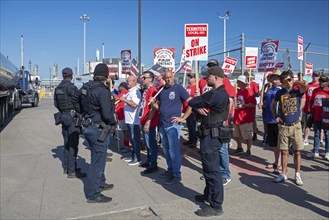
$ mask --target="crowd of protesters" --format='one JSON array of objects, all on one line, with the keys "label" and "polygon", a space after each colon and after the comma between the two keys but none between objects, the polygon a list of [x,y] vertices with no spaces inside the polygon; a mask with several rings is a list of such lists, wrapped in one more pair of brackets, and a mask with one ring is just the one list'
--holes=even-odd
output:
[{"label": "crowd of protesters", "polygon": [[[119,91],[114,91],[113,82],[109,84],[115,105],[116,122],[123,133],[123,142],[119,149],[121,153],[131,154],[123,159],[131,166],[138,165],[146,169],[142,173],[146,175],[158,172],[158,151],[160,142],[167,164],[166,172],[159,175],[165,185],[172,185],[181,182],[181,147],[180,143],[182,123],[186,121],[188,132],[188,139],[182,144],[195,149],[199,140],[203,140],[197,132],[197,125],[200,118],[210,118],[214,107],[211,103],[221,104],[212,99],[211,93],[215,98],[217,89],[222,88],[222,92],[227,99],[220,102],[227,103],[227,116],[225,107],[217,113],[226,119],[218,126],[231,128],[233,140],[238,144],[232,155],[252,160],[252,143],[257,140],[256,112],[257,104],[256,98],[261,96],[257,107],[263,111],[262,116],[264,128],[263,143],[269,146],[274,151],[274,161],[265,167],[272,170],[277,176],[273,179],[274,184],[287,181],[287,170],[289,150],[292,150],[294,160],[295,176],[294,180],[296,185],[303,185],[300,169],[301,165],[301,151],[308,142],[310,128],[314,128],[314,142],[313,149],[307,156],[313,158],[320,158],[319,149],[321,145],[326,147],[324,159],[329,161],[329,91],[328,87],[329,79],[325,76],[313,71],[312,82],[308,84],[305,80],[295,80],[292,71],[276,71],[267,73],[260,91],[258,84],[253,80],[250,72],[246,72],[237,78],[235,88],[220,67],[217,60],[212,59],[207,63],[208,69],[198,83],[194,74],[188,74],[189,84],[186,88],[175,82],[174,73],[170,70],[159,72],[148,70],[144,72],[141,78],[131,75],[117,87]],[[214,158],[208,156],[204,146],[200,146],[200,150],[204,174],[200,179],[205,179],[206,187],[204,194],[196,198],[197,201],[210,201],[210,207],[195,213],[201,216],[217,215],[221,214],[221,206],[222,200],[216,200],[212,203],[211,192],[206,193],[209,188],[209,182],[214,180],[209,175],[210,164],[217,164],[215,169],[220,171],[221,185],[226,185],[231,181],[229,165],[229,147],[233,145],[228,141],[223,141],[219,138],[220,142],[216,163],[212,161],[204,161],[202,158]],[[142,162],[141,145],[146,145],[146,158]],[[211,189],[223,196],[223,190]],[[246,142],[246,152],[242,147]]]}]

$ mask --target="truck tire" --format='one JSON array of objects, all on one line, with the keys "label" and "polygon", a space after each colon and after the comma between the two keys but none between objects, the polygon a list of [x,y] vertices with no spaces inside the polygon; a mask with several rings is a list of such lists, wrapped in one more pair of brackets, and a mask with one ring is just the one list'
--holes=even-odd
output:
[{"label": "truck tire", "polygon": [[34,102],[31,103],[32,107],[37,107],[39,102],[39,98],[38,95],[35,95],[34,98]]}]

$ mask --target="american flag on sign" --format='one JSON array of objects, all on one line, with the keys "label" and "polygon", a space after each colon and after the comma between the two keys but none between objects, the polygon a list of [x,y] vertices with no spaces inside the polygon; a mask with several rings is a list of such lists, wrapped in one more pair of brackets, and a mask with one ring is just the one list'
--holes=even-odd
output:
[{"label": "american flag on sign", "polygon": [[131,65],[131,74],[136,75],[134,76],[139,76],[139,72],[138,65],[137,61],[134,59],[133,58]]}]

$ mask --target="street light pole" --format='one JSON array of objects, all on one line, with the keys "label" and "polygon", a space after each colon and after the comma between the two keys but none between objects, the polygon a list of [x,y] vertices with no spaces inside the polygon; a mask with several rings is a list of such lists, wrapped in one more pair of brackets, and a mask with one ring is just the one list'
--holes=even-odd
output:
[{"label": "street light pole", "polygon": [[217,12],[218,16],[220,19],[224,19],[224,61],[226,57],[226,19],[228,19],[230,15],[230,11],[228,10],[225,15],[224,17],[221,17],[219,13],[220,12]]},{"label": "street light pole", "polygon": [[84,23],[84,60],[83,64],[84,68],[84,72],[82,73],[86,74],[86,22],[89,21],[90,18],[85,14],[84,13],[81,17],[80,15],[80,21],[81,19]]}]

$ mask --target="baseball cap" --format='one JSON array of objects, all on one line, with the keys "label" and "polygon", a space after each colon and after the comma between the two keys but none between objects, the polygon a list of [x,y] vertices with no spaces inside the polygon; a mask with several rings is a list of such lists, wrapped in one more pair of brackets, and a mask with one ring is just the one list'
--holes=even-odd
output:
[{"label": "baseball cap", "polygon": [[239,81],[245,84],[248,84],[247,77],[243,75],[240,75],[237,79],[237,81]]},{"label": "baseball cap", "polygon": [[219,66],[219,64],[217,60],[216,59],[212,59],[208,61],[207,65],[208,67],[215,66]]},{"label": "baseball cap", "polygon": [[225,77],[225,75],[221,67],[217,66],[213,66],[209,68],[206,73],[207,76],[212,75],[217,76],[223,78]]},{"label": "baseball cap", "polygon": [[103,76],[107,78],[109,74],[108,66],[107,65],[103,63],[100,63],[96,65],[94,72],[94,76]]},{"label": "baseball cap", "polygon": [[73,75],[73,72],[71,68],[67,67],[63,69],[62,72],[62,76],[64,77],[68,77]]}]

